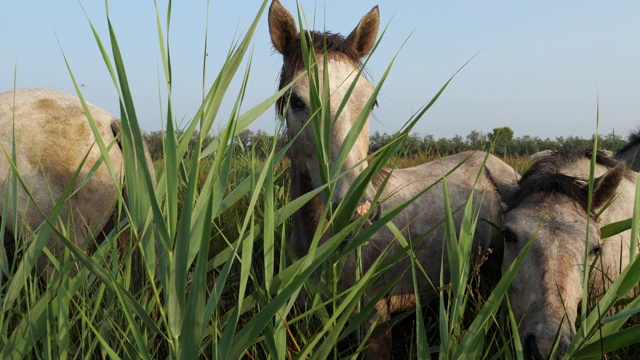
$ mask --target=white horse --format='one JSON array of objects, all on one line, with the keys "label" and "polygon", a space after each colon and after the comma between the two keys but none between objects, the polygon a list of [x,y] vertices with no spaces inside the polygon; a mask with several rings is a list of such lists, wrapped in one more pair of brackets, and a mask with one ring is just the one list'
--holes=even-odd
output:
[{"label": "white horse", "polygon": [[[38,228],[50,214],[72,180],[74,184],[69,196],[65,199],[58,217],[54,220],[59,229],[68,228],[68,238],[77,245],[84,246],[86,241],[93,240],[102,231],[114,212],[123,179],[123,155],[117,137],[121,127],[120,121],[112,115],[94,105],[86,103],[104,143],[109,148],[108,156],[115,172],[115,178],[110,174],[79,99],[61,92],[45,89],[19,89],[0,94],[0,144],[4,153],[0,155],[0,214],[7,210],[7,229],[11,236],[4,236],[5,246],[22,232]],[[65,246],[53,231],[46,245],[54,258],[62,255]],[[41,274],[49,271],[50,263],[44,254],[38,258],[37,267]],[[11,178],[16,176],[10,164],[14,157],[17,171],[23,183],[19,183],[14,194]],[[148,152],[146,152],[148,167],[155,182],[155,175]]]},{"label": "white horse", "polygon": [[[501,181],[499,186],[512,186],[519,176],[510,166],[493,156],[480,152],[465,152],[411,168],[390,170],[385,168],[372,180],[357,211],[358,215],[375,214],[408,201],[436,183],[392,220],[406,239],[422,239],[412,248],[430,279],[419,278],[421,298],[430,299],[439,294],[432,284],[439,284],[441,259],[444,263],[444,282],[449,282],[448,263],[444,241],[444,228],[440,225],[445,215],[442,181],[443,175],[452,171],[446,178],[450,194],[452,208],[462,207],[470,197],[475,196],[475,209],[486,222],[478,222],[473,247],[482,249],[482,254],[494,246],[498,257],[503,245],[499,231],[488,223],[500,225],[502,218],[499,194],[485,172],[485,168]],[[369,54],[376,40],[380,20],[378,8],[374,7],[346,38],[338,34],[307,32],[303,35],[314,51],[317,59],[318,74],[323,74],[327,65],[328,84],[321,79],[315,78],[322,94],[323,87],[329,87],[331,120],[329,168],[333,168],[342,145],[348,133],[367,104],[371,103],[374,87],[361,73],[361,59]],[[303,126],[311,119],[310,77],[303,76],[279,102],[277,107],[279,114],[286,119],[288,135],[292,139],[297,136],[290,150],[291,199],[297,198],[322,185],[323,181],[316,153],[314,125]],[[317,227],[324,220],[322,216],[325,206],[338,207],[357,178],[369,166],[366,160],[369,149],[369,121],[367,120],[342,166],[343,176],[338,180],[331,199],[318,195],[294,215],[289,243],[299,257],[306,255]],[[269,13],[269,28],[273,46],[284,57],[279,86],[284,87],[305,70],[302,55],[304,51],[294,18],[278,1],[273,0]],[[400,278],[376,305],[380,321],[388,320],[392,313],[408,310],[415,306],[414,289],[408,256],[404,256],[386,271],[384,275],[367,290],[367,296],[376,296],[400,274]],[[367,271],[374,261],[385,254],[391,256],[404,250],[390,230],[384,227],[374,235],[362,249],[363,271]],[[391,358],[391,335],[389,330],[368,343],[366,357],[374,359]],[[356,271],[356,254],[350,253],[347,258],[341,281],[344,289],[354,284]],[[353,89],[339,116],[337,111],[352,85]],[[462,211],[454,215],[457,228],[461,225]],[[372,204],[376,194],[380,194],[381,204]]]}]

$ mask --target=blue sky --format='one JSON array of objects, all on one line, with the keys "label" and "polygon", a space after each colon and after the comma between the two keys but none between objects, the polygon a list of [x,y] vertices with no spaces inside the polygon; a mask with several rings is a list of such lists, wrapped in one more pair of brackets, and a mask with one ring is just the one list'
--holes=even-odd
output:
[{"label": "blue sky", "polygon": [[[542,137],[571,136],[589,137],[596,129],[597,103],[600,107],[600,132],[625,135],[640,124],[640,2],[560,1],[465,1],[453,2],[412,0],[320,1],[300,0],[309,17],[316,11],[316,28],[348,34],[363,15],[375,5],[380,5],[382,25],[389,26],[379,48],[370,61],[368,69],[374,81],[380,78],[393,57],[397,57],[382,91],[372,124],[372,131],[392,133],[398,130],[411,114],[427,102],[456,70],[476,53],[481,52],[454,80],[438,102],[416,128],[417,132],[437,137],[465,136],[472,130],[487,132],[498,126],[511,126],[516,136],[529,135]],[[119,110],[115,91],[80,4],[106,43],[108,38],[104,1],[23,1],[0,1],[0,92],[16,87],[44,87],[75,93],[62,56],[63,50],[87,100],[117,115]],[[142,127],[146,130],[159,130],[163,123],[159,93],[163,81],[153,1],[113,1],[109,1],[109,12],[120,44]],[[202,91],[202,75],[207,3],[202,0],[173,2],[170,37],[174,80],[173,90],[175,112],[178,122],[190,119],[197,110]],[[211,84],[232,41],[249,26],[261,2],[257,0],[216,1],[210,3],[206,86]],[[266,17],[262,17],[255,39],[252,72],[244,106],[248,109],[275,92],[281,59],[273,50],[269,40]],[[273,111],[269,111],[251,128],[274,132],[276,120]],[[295,9],[295,0],[280,0],[289,9]],[[163,21],[167,1],[159,1]],[[230,103],[222,109],[228,114]]]}]

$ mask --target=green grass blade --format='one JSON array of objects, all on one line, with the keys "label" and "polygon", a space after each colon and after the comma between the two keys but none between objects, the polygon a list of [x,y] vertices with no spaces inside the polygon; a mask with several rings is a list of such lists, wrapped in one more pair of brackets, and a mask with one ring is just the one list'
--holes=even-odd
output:
[{"label": "green grass blade", "polygon": [[487,300],[484,304],[461,341],[459,346],[455,353],[454,359],[464,359],[467,353],[475,348],[476,340],[484,336],[484,327],[495,315],[510,285],[528,253],[530,248],[534,241],[535,237],[532,237],[523,248],[520,253],[506,271]]},{"label": "green grass blade", "polygon": [[621,330],[603,338],[599,341],[589,344],[576,351],[572,356],[577,358],[586,359],[599,359],[606,358],[605,354],[625,347],[637,343],[640,336],[640,325],[635,325],[635,326]]}]

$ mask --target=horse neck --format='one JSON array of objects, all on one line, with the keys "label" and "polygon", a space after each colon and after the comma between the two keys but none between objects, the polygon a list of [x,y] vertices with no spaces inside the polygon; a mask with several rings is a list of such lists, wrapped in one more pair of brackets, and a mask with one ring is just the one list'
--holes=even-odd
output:
[{"label": "horse neck", "polygon": [[617,190],[617,195],[615,195],[615,199],[599,217],[598,222],[602,224],[607,224],[627,219],[633,211],[633,207],[635,199],[635,192],[637,175],[633,175],[633,180],[624,178],[621,182]]},{"label": "horse neck", "polygon": [[392,174],[392,170],[389,166],[384,166],[375,174],[371,180],[371,185],[376,192],[380,189],[381,186],[385,186],[385,189],[383,189],[383,196],[387,188],[395,188],[394,183],[396,182],[396,178]]},{"label": "horse neck", "polygon": [[[292,234],[290,240],[290,244],[298,256],[304,255],[308,249],[308,246],[311,242],[324,210],[324,205],[319,195],[316,195],[299,209],[292,217],[293,221],[292,226]],[[310,178],[304,173],[296,168],[293,161],[290,168],[290,200],[293,200],[315,189]]]},{"label": "horse neck", "polygon": [[616,158],[620,157],[624,158],[631,157],[635,157],[640,149],[640,144],[637,144],[632,146],[626,147],[615,154]]},{"label": "horse neck", "polygon": [[[324,211],[324,204],[320,195],[316,195],[304,205],[293,215],[294,219],[293,234],[294,238],[311,239],[319,223]],[[315,187],[308,175],[297,167],[295,162],[291,162],[289,173],[290,173],[290,200],[293,200],[315,189]],[[392,175],[392,169],[385,166],[374,176],[371,182],[372,189],[377,192],[380,187],[386,184],[385,191],[381,194],[383,198],[389,191],[388,189],[396,189],[397,178]],[[390,179],[386,180],[387,176]]]},{"label": "horse neck", "polygon": [[616,153],[614,157],[616,160],[626,162],[629,167],[634,171],[639,171],[640,169],[640,153],[640,143],[630,147],[627,147],[620,151]]}]

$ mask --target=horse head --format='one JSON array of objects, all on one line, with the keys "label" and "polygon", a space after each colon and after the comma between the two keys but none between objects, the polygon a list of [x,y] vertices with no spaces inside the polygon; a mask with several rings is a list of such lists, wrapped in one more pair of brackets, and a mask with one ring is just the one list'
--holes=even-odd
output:
[{"label": "horse head", "polygon": [[[272,42],[276,50],[283,55],[283,64],[280,77],[280,89],[296,79],[289,92],[278,101],[277,108],[280,115],[285,119],[289,138],[295,140],[290,151],[292,171],[306,180],[315,188],[326,184],[329,178],[338,179],[330,185],[330,195],[324,194],[323,202],[334,207],[338,206],[366,167],[369,148],[369,118],[371,109],[375,102],[375,88],[363,74],[362,59],[370,53],[375,43],[380,21],[378,7],[374,8],[362,18],[355,28],[347,37],[327,32],[304,31],[300,34],[293,16],[278,1],[273,0],[269,12],[269,29]],[[375,192],[370,183],[357,211],[364,212],[368,210]],[[306,71],[306,75],[299,76]]]},{"label": "horse head", "polygon": [[509,267],[529,241],[534,241],[508,291],[509,301],[516,319],[519,323],[519,332],[526,358],[547,358],[554,353],[559,356],[565,353],[575,332],[579,305],[584,296],[584,283],[585,271],[589,272],[589,289],[592,296],[598,296],[608,285],[604,279],[614,279],[629,260],[629,231],[603,242],[600,236],[600,226],[629,217],[633,204],[633,181],[629,180],[630,175],[625,166],[600,153],[598,154],[591,194],[589,194],[590,150],[575,150],[571,151],[557,151],[537,158],[515,187],[501,194],[506,203],[506,211],[502,230],[504,241],[503,271]]}]

